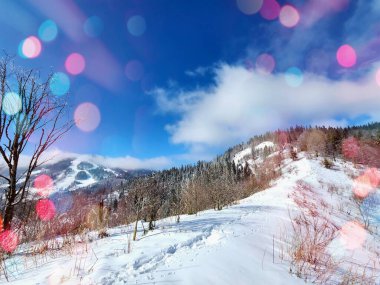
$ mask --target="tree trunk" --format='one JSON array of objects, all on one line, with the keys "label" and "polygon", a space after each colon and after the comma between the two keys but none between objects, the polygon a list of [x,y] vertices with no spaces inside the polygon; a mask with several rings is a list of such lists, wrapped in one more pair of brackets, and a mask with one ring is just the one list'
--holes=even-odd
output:
[{"label": "tree trunk", "polygon": [[9,201],[5,209],[4,219],[3,226],[5,230],[9,230],[11,227],[11,223],[13,218],[14,212],[14,205],[11,204],[13,203]]},{"label": "tree trunk", "polygon": [[133,237],[133,241],[137,240],[136,239],[137,231],[137,227],[139,218],[139,214],[138,212],[136,219],[134,230]]},{"label": "tree trunk", "polygon": [[[16,184],[18,160],[18,155],[15,148],[17,148],[18,144],[14,144],[13,148],[14,148],[13,152],[16,153],[13,158],[14,162],[12,166],[9,170],[9,175],[10,179],[9,181],[8,192],[6,195],[6,202],[7,200],[4,219],[3,225],[4,229],[8,230],[11,228],[11,224],[14,214],[14,210],[15,206],[14,203],[16,199]],[[25,193],[22,193],[22,197],[23,195]],[[17,138],[17,134],[16,137],[14,138]]]},{"label": "tree trunk", "polygon": [[7,196],[6,201],[7,201],[5,209],[4,217],[3,226],[5,230],[9,230],[11,228],[11,224],[14,214],[14,202],[16,197],[15,192],[15,188],[11,185],[9,188],[9,197],[7,193]]},{"label": "tree trunk", "polygon": [[155,223],[155,215],[150,215],[150,218],[148,230],[154,230],[155,226],[154,221]]}]

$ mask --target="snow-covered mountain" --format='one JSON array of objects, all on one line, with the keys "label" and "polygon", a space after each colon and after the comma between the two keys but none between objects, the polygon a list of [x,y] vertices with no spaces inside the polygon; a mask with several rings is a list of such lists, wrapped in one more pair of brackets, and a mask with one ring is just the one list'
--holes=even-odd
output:
[{"label": "snow-covered mountain", "polygon": [[126,177],[127,172],[119,169],[112,169],[108,168],[83,160],[79,159],[66,159],[46,166],[39,170],[37,175],[45,174],[52,178],[54,182],[54,187],[57,191],[64,190],[74,190],[78,188],[89,186],[102,180],[119,177]]},{"label": "snow-covered mountain", "polygon": [[54,187],[57,191],[68,190],[75,190],[79,188],[87,187],[106,180],[119,179],[127,179],[152,172],[148,170],[124,170],[120,168],[110,168],[92,160],[91,157],[65,159],[45,166],[39,170],[37,175],[42,173],[50,176],[54,182]]},{"label": "snow-covered mountain", "polygon": [[[74,157],[55,158],[51,161],[44,164],[33,172],[31,180],[32,182],[32,190],[37,178],[42,176],[47,177],[42,179],[49,179],[53,185],[50,193],[65,191],[71,191],[87,187],[94,187],[98,184],[108,182],[112,183],[113,180],[127,179],[146,174],[151,173],[151,170],[127,170],[116,167],[108,167],[104,165],[95,157],[88,155]],[[25,170],[21,167],[18,172],[22,174]],[[47,184],[50,182],[43,181],[42,184]]]}]

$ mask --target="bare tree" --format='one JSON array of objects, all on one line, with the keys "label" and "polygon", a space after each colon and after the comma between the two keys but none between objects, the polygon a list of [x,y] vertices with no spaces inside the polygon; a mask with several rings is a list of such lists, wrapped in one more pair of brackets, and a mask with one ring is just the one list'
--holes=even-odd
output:
[{"label": "bare tree", "polygon": [[307,145],[308,151],[310,151],[314,152],[316,157],[317,157],[322,154],[322,156],[325,152],[326,148],[326,136],[324,132],[320,130],[316,129],[311,131],[310,132],[307,139]]},{"label": "bare tree", "polygon": [[[13,61],[7,57],[0,60],[0,94],[1,98],[0,115],[0,154],[5,164],[6,173],[2,173],[0,177],[6,182],[5,203],[2,210],[4,219],[4,228],[10,228],[16,207],[27,197],[33,171],[47,160],[41,158],[45,151],[68,131],[73,125],[72,120],[66,118],[68,107],[67,102],[62,98],[54,96],[50,91],[49,84],[52,77],[48,76],[46,81],[41,80],[39,73],[32,69],[26,70],[15,67]],[[21,155],[27,152],[27,156],[22,157],[25,168],[21,173],[20,169]]]},{"label": "bare tree", "polygon": [[327,141],[325,133],[323,131],[316,129],[312,129],[314,130],[306,130],[302,133],[298,139],[298,146],[301,151],[305,151],[314,152],[316,157],[326,152],[326,141]]},{"label": "bare tree", "polygon": [[[211,166],[207,174],[204,178],[205,182],[205,191],[207,191],[209,198],[212,203],[215,210],[222,210],[222,208],[232,202],[234,199],[233,187],[235,186],[233,179],[232,172],[233,171],[229,172],[227,166],[222,164],[216,165]],[[249,165],[246,164],[247,170]]]},{"label": "bare tree", "polygon": [[142,179],[137,179],[131,182],[130,189],[126,198],[126,201],[129,208],[131,208],[136,218],[133,235],[133,239],[135,242],[137,235],[137,228],[139,220],[140,220],[144,210],[147,204],[147,193],[150,187],[149,183],[147,178],[140,178]]},{"label": "bare tree", "polygon": [[183,196],[181,202],[183,210],[186,214],[196,214],[201,208],[201,199],[205,200],[203,196],[204,196],[204,190],[202,193],[202,189],[203,189],[201,184],[200,179],[191,179],[184,185]]},{"label": "bare tree", "polygon": [[149,222],[148,230],[154,230],[155,226],[155,221],[156,221],[158,217],[159,211],[164,201],[167,200],[165,189],[164,181],[160,182],[159,184],[157,180],[153,178],[146,181],[148,182],[147,195],[147,205],[145,208],[145,213],[144,211],[146,221],[150,221]]}]

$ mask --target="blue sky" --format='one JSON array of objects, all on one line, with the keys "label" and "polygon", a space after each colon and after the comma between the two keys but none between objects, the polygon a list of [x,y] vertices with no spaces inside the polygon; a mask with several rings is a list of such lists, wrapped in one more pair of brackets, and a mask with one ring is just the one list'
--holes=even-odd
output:
[{"label": "blue sky", "polygon": [[[336,0],[333,5],[331,0],[277,1],[280,8],[292,4],[301,18],[293,27],[286,27],[286,16],[270,20],[260,11],[253,13],[252,9],[276,0],[194,0],[190,1],[156,0],[101,1],[43,0],[0,0],[0,47],[9,54],[16,55],[16,64],[40,69],[44,75],[51,71],[66,73],[70,81],[70,89],[66,97],[75,110],[84,102],[90,103],[99,110],[100,121],[90,132],[76,127],[55,147],[65,152],[94,154],[110,157],[128,157],[149,164],[159,158],[156,168],[210,158],[228,147],[259,133],[296,124],[346,125],[376,120],[380,94],[376,80],[376,74],[380,53],[380,4],[374,0]],[[34,58],[25,58],[19,51],[21,42],[32,35],[38,38],[43,48]],[[357,56],[354,66],[344,68],[337,60],[337,51],[344,44],[353,48]],[[73,53],[80,54],[85,60],[84,70],[78,74],[70,74],[65,66],[66,58]],[[46,43],[38,30],[47,19],[57,24],[57,36]],[[273,70],[267,72],[258,59],[262,54],[269,55],[275,63]],[[92,114],[88,120],[95,120]]]}]

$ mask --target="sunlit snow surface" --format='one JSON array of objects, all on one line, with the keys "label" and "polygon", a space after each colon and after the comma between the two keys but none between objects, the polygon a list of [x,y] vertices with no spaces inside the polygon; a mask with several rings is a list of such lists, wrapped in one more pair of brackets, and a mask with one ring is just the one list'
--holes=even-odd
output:
[{"label": "sunlit snow surface", "polygon": [[[157,229],[143,236],[140,228],[137,241],[131,242],[130,253],[128,253],[128,241],[131,237],[132,225],[108,229],[110,237],[98,240],[93,232],[94,241],[86,243],[79,243],[75,246],[72,255],[65,252],[56,253],[46,256],[25,257],[17,254],[8,261],[12,284],[305,284],[304,281],[289,273],[289,263],[279,258],[280,246],[285,229],[290,229],[289,212],[295,214],[300,211],[291,198],[300,180],[314,187],[315,201],[323,197],[328,205],[335,209],[331,214],[331,220],[340,227],[359,217],[352,199],[352,178],[362,170],[355,169],[351,163],[336,162],[333,170],[324,169],[321,159],[309,159],[302,157],[296,163],[286,159],[281,179],[274,182],[271,188],[253,195],[232,206],[219,211],[209,210],[193,215],[183,215],[177,225],[174,216],[157,222]],[[350,256],[357,262],[364,261],[371,254],[364,246],[353,250],[346,248],[339,235],[329,246],[329,250],[335,257]],[[376,245],[375,236],[368,234],[364,239],[372,246]],[[329,185],[334,185],[338,190],[334,193],[328,192]],[[18,251],[26,250],[27,246],[21,246]],[[343,213],[336,210],[341,207],[345,207]],[[346,210],[351,214],[344,214]]]}]

